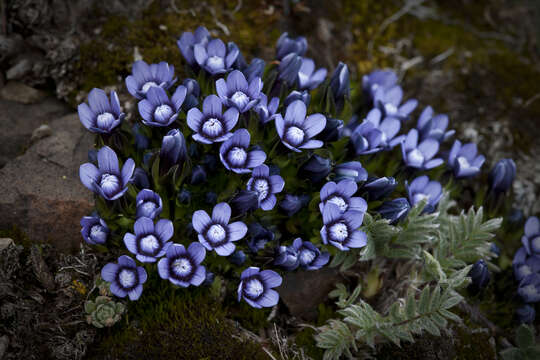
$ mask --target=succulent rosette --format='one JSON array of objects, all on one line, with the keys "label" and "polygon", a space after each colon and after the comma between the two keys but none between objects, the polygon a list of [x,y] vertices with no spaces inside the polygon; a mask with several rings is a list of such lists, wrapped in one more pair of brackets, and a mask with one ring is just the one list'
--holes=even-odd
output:
[{"label": "succulent rosette", "polygon": [[175,285],[183,287],[188,287],[189,285],[198,286],[205,280],[206,274],[206,269],[201,264],[206,255],[206,250],[200,243],[194,242],[189,245],[187,249],[182,244],[173,244],[167,248],[166,257],[159,260],[158,267],[158,271],[161,278],[169,281]]},{"label": "succulent rosette", "polygon": [[111,283],[110,290],[115,296],[122,298],[129,296],[129,299],[133,301],[139,299],[143,290],[143,285],[147,279],[147,273],[143,267],[137,266],[135,261],[130,256],[123,255],[118,258],[118,263],[109,263],[104,266],[101,271],[101,275],[104,280]]},{"label": "succulent rosette", "polygon": [[174,228],[172,222],[167,219],[160,219],[154,224],[153,220],[147,217],[139,217],[134,224],[134,233],[126,233],[124,237],[124,244],[129,251],[136,256],[137,260],[144,262],[155,262],[166,253],[167,249],[171,244],[170,240],[174,232]]},{"label": "succulent rosette", "polygon": [[238,301],[243,299],[250,305],[255,308],[270,307],[276,305],[279,300],[279,293],[272,288],[280,286],[282,282],[282,277],[274,271],[270,270],[261,270],[257,267],[249,267],[241,273],[241,281],[238,287]]}]

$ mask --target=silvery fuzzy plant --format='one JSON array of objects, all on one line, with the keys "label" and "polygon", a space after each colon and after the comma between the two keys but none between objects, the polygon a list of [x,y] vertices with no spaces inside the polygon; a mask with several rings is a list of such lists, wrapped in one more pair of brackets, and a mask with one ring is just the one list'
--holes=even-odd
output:
[{"label": "silvery fuzzy plant", "polygon": [[482,208],[455,215],[448,213],[451,202],[441,183],[453,176],[463,182],[480,173],[484,160],[474,144],[446,143],[454,134],[447,117],[426,106],[415,122],[411,120],[418,103],[415,99],[405,100],[395,72],[380,69],[362,77],[361,85],[351,89],[349,67],[341,62],[331,74],[305,55],[308,47],[305,37],[291,38],[285,32],[277,41],[276,58],[268,63],[255,57],[248,64],[237,46],[212,37],[204,27],[182,34],[177,43],[186,61],[187,78],[179,81],[172,66],[165,62],[151,64],[136,60],[126,82],[127,90],[138,102],[135,124],[127,124],[116,93],[93,89],[78,110],[82,124],[96,135],[97,149],[89,152],[89,162],[80,167],[81,182],[96,195],[96,212],[81,219],[83,240],[101,249],[118,249],[125,254],[103,267],[101,274],[115,296],[136,301],[141,295],[150,270],[179,288],[209,284],[215,271],[235,284],[237,298],[256,308],[273,307],[278,303],[283,271],[315,271],[327,265],[350,269],[360,262],[368,262],[375,271],[392,273],[398,266],[403,277],[396,280],[400,287],[388,302],[375,309],[362,299],[360,287],[350,296],[342,285],[335,294],[344,319],[333,319],[318,335],[318,345],[327,349],[327,359],[352,354],[359,344],[372,345],[384,338],[394,341],[412,339],[412,334],[426,330],[436,333],[458,317],[449,311],[461,298],[457,290],[468,282],[469,265],[481,258],[490,260],[489,239],[499,223],[498,219],[484,222]]},{"label": "silvery fuzzy plant", "polygon": [[120,302],[116,302],[111,298],[107,296],[103,296],[99,295],[94,301],[90,300],[86,301],[84,307],[87,314],[87,322],[92,325],[98,328],[111,327],[120,320],[122,315],[125,311],[125,305]]}]

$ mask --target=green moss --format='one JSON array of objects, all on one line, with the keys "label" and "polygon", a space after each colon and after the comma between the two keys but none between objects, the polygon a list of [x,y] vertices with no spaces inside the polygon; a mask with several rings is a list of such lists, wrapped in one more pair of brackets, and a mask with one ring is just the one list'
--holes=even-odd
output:
[{"label": "green moss", "polygon": [[33,244],[25,232],[15,225],[8,228],[0,229],[0,238],[11,238],[16,245],[21,245],[27,249]]},{"label": "green moss", "polygon": [[295,343],[298,347],[303,349],[306,354],[310,357],[314,359],[323,359],[324,350],[317,347],[314,339],[314,335],[316,334],[315,330],[311,328],[304,328],[303,330],[296,334],[295,339]]},{"label": "green moss", "polygon": [[148,282],[144,286],[143,294],[139,300],[128,303],[127,317],[121,321],[121,325],[111,328],[104,338],[96,342],[97,346],[88,358],[97,359],[107,358],[120,359],[264,359],[268,358],[259,345],[249,341],[243,341],[240,334],[233,324],[226,319],[224,310],[220,304],[211,299],[208,288],[199,288],[189,289],[175,288],[159,279],[155,271],[149,271],[150,275]]}]

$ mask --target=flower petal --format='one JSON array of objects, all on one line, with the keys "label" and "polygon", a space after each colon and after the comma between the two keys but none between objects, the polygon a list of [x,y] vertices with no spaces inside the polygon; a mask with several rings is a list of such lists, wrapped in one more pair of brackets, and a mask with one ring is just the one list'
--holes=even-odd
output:
[{"label": "flower petal", "polygon": [[268,288],[274,288],[280,286],[282,283],[282,277],[276,272],[272,270],[264,270],[259,273],[261,279]]},{"label": "flower petal", "polygon": [[204,247],[204,246],[199,243],[195,242],[194,242],[189,245],[188,250],[187,250],[190,255],[192,259],[195,263],[200,264],[204,259],[206,255],[206,251]]},{"label": "flower petal", "polygon": [[151,218],[144,217],[140,217],[135,221],[134,228],[136,236],[152,234],[154,234],[154,223]]},{"label": "flower petal", "polygon": [[196,132],[200,130],[204,116],[202,112],[197,108],[194,107],[189,110],[187,114],[187,123],[190,129]]},{"label": "flower petal", "polygon": [[231,208],[227,203],[223,202],[218,204],[213,208],[212,217],[212,222],[216,223],[216,222],[224,225],[228,224],[229,221],[231,216]]},{"label": "flower petal", "polygon": [[200,235],[204,230],[206,228],[213,223],[210,217],[206,211],[202,210],[198,210],[193,213],[192,222],[194,228]]},{"label": "flower petal", "polygon": [[277,291],[270,289],[266,291],[265,291],[261,298],[257,301],[262,307],[270,307],[274,306],[278,303],[279,299],[279,295]]},{"label": "flower petal", "polygon": [[234,222],[228,225],[228,233],[230,241],[236,241],[241,239],[246,235],[248,228],[243,222],[239,221],[238,222]]},{"label": "flower petal", "polygon": [[143,286],[140,284],[137,286],[132,290],[128,292],[129,299],[133,301],[137,300],[139,299],[141,295],[143,290]]},{"label": "flower petal", "polygon": [[96,166],[90,163],[85,163],[80,166],[79,173],[80,179],[83,185],[92,191],[95,191],[95,185],[101,175],[100,172]]},{"label": "flower petal", "polygon": [[115,280],[118,270],[118,265],[114,263],[108,263],[103,267],[101,271],[101,275],[102,279],[108,282],[112,282]]},{"label": "flower petal", "polygon": [[137,254],[137,250],[136,237],[135,235],[130,233],[126,233],[124,236],[123,240],[125,245],[128,250],[129,251],[134,254]]},{"label": "flower petal", "polygon": [[303,129],[307,137],[311,138],[323,131],[326,126],[326,118],[324,115],[316,113],[318,114],[313,114],[307,117],[303,125]]},{"label": "flower petal", "polygon": [[168,241],[173,235],[174,231],[173,222],[167,219],[160,219],[155,225],[155,231],[156,235],[158,235],[162,243],[164,243]]}]

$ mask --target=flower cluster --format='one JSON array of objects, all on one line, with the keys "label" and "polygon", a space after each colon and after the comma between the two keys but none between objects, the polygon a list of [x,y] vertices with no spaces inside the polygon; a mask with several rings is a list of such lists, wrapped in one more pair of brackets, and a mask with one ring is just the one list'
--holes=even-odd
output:
[{"label": "flower cluster", "polygon": [[[87,129],[95,133],[99,150],[80,169],[80,179],[87,188],[95,193],[99,212],[81,219],[82,235],[87,244],[112,247],[120,243],[125,254],[103,267],[102,278],[111,283],[111,294],[136,300],[140,297],[150,266],[156,265],[159,276],[179,287],[199,286],[227,261],[234,265],[239,298],[255,308],[276,306],[282,278],[276,271],[317,270],[328,264],[331,256],[344,251],[355,254],[368,243],[368,234],[362,226],[368,209],[376,208],[373,214],[396,224],[405,219],[411,208],[423,202],[426,214],[435,212],[443,194],[443,186],[431,171],[446,162],[457,178],[466,178],[478,174],[484,160],[473,144],[462,145],[457,139],[445,157],[441,149],[454,132],[448,129],[449,118],[427,106],[420,115],[415,127],[408,124],[418,104],[416,99],[404,100],[404,91],[398,84],[398,77],[392,70],[377,70],[362,78],[362,95],[367,105],[352,114],[350,74],[347,64],[341,63],[330,73],[305,55],[309,45],[304,37],[291,38],[286,32],[278,39],[274,62],[255,58],[248,65],[236,44],[215,38],[203,26],[192,32],[183,32],[177,43],[193,77],[177,81],[174,67],[165,62],[150,65],[141,60],[133,63],[132,72],[125,80],[127,90],[138,102],[135,124],[126,125],[116,93],[93,88],[86,103],[79,105],[80,120]],[[496,168],[492,176],[494,191],[504,192],[516,169],[507,161]],[[534,251],[536,245],[532,239],[526,251]],[[402,196],[387,199],[394,191]]]}]

